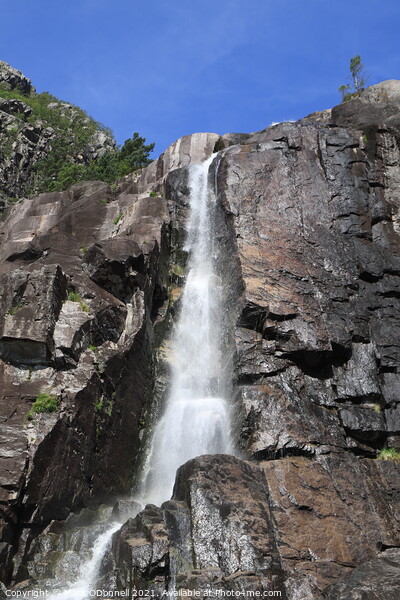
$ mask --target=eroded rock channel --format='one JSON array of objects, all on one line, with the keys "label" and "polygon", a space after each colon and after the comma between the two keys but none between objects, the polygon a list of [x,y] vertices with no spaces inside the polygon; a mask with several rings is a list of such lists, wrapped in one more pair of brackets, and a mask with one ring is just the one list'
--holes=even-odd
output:
[{"label": "eroded rock channel", "polygon": [[[116,515],[123,524],[103,558],[96,583],[111,589],[153,589],[158,598],[167,590],[280,591],[286,600],[349,599],[362,593],[366,600],[395,598],[398,591],[400,551],[399,518],[399,463],[380,458],[400,445],[400,345],[399,142],[400,82],[385,82],[366,90],[360,98],[294,123],[282,123],[255,134],[195,134],[179,140],[145,170],[120,180],[115,190],[100,182],[77,184],[64,193],[43,194],[6,210],[1,225],[1,402],[2,578],[6,588],[27,589],[57,574],[59,555],[70,553],[71,569],[77,568],[76,555],[89,556],[93,539]],[[159,507],[150,504],[132,520],[128,497],[140,470],[150,425],[162,406],[168,379],[169,330],[177,314],[186,258],[183,244],[188,205],[188,164],[206,159],[218,150],[213,182],[216,193],[220,267],[228,284],[236,347],[234,400],[236,455],[197,456],[179,468],[172,498]],[[39,393],[57,398],[55,411],[26,417]]]}]

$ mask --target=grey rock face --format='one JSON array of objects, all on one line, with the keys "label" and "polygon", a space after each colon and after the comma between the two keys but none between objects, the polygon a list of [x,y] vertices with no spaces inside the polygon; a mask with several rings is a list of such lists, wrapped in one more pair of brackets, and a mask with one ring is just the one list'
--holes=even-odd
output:
[{"label": "grey rock face", "polygon": [[363,130],[374,129],[389,129],[393,131],[397,137],[400,135],[400,120],[398,108],[400,103],[400,82],[397,80],[388,80],[375,85],[371,86],[366,89],[357,97],[341,104],[335,107],[332,112],[332,120],[339,125]]},{"label": "grey rock face", "polygon": [[0,60],[0,82],[5,84],[11,89],[16,89],[20,91],[24,94],[29,94],[35,91],[35,89],[32,85],[30,80],[24,76],[21,72],[4,62]]},{"label": "grey rock face", "polygon": [[[381,164],[380,154],[373,158],[362,145],[360,133],[338,128],[329,128],[300,123],[279,125],[254,136],[254,144],[223,150],[219,171],[219,186],[221,198],[232,217],[245,286],[243,309],[237,334],[237,370],[242,399],[254,398],[243,403],[245,430],[249,452],[318,452],[326,446],[342,448],[345,436],[347,447],[371,455],[383,445],[387,435],[382,409],[397,404],[382,386],[382,380],[397,369],[399,356],[397,311],[398,259],[398,238],[392,212],[397,210],[393,194],[379,187],[377,166]],[[377,219],[387,225],[385,236],[373,237]],[[297,413],[296,426],[290,425]]]},{"label": "grey rock face", "polygon": [[160,509],[150,505],[133,520],[129,519],[114,537],[112,554],[103,561],[103,577],[105,581],[116,581],[116,587],[122,588],[134,580],[139,589],[151,588],[159,598],[174,581],[178,590],[252,589],[267,590],[280,585],[280,567],[273,537],[273,531],[268,504],[268,492],[262,469],[231,456],[215,456],[206,456],[191,460],[179,469],[172,500],[163,504]]},{"label": "grey rock face", "polygon": [[400,587],[400,553],[399,549],[389,549],[382,553],[376,558],[369,561],[354,570],[340,582],[326,589],[321,597],[328,600],[357,600],[361,598],[364,600],[397,600]]}]

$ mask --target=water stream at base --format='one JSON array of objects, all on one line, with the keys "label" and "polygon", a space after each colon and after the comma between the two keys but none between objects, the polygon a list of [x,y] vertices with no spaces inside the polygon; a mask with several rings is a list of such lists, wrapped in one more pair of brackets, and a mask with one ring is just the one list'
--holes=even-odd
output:
[{"label": "water stream at base", "polygon": [[[230,408],[228,400],[230,393],[230,363],[224,343],[223,323],[224,319],[223,285],[217,274],[217,252],[215,246],[215,195],[208,182],[212,155],[205,163],[191,166],[189,170],[190,198],[190,211],[187,238],[185,249],[189,252],[188,273],[181,299],[181,310],[172,341],[171,366],[171,388],[164,412],[154,429],[144,470],[144,478],[136,498],[143,506],[149,503],[159,505],[171,497],[177,468],[188,460],[202,454],[233,453],[230,431]],[[51,600],[86,600],[95,584],[102,557],[110,543],[113,534],[121,525],[115,524],[97,538],[93,548],[92,558],[82,565],[78,580],[56,595],[47,597]]]}]

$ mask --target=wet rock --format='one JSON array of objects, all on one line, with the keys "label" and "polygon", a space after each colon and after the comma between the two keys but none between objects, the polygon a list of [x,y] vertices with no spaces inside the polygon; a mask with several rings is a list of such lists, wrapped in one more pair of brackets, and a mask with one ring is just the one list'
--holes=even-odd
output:
[{"label": "wet rock", "polygon": [[19,578],[24,580],[16,587],[25,589],[24,581],[44,586],[49,590],[67,585],[68,581],[79,576],[82,565],[86,561],[90,559],[93,546],[100,535],[106,532],[110,527],[112,507],[102,505],[97,510],[85,509],[79,513],[70,515],[65,522],[54,521],[37,536],[31,545],[24,564],[20,565]]},{"label": "wet rock", "polygon": [[166,580],[168,569],[168,537],[165,523],[162,514],[162,510],[152,505],[148,505],[135,519],[128,519],[119,531],[113,536],[112,550],[103,560],[100,583],[104,580],[109,585],[111,580],[116,589],[126,589],[133,585],[138,589],[143,590],[150,585],[155,597],[160,597],[166,588]]},{"label": "wet rock", "polygon": [[352,345],[351,356],[343,366],[339,366],[334,369],[336,384],[336,392],[339,399],[360,399],[369,400],[379,399],[381,393],[381,389],[379,384],[377,358],[375,348],[370,344],[365,344],[355,343]]},{"label": "wet rock", "polygon": [[[255,571],[266,574],[274,562],[274,547],[271,531],[272,527],[268,517],[267,493],[261,471],[256,467],[232,457],[220,455],[193,459],[178,470],[173,496],[173,500],[185,503],[190,510],[192,525],[192,542],[194,566],[198,569],[218,567],[225,576],[240,571]],[[245,503],[242,494],[242,489],[247,489]]]},{"label": "wet rock", "polygon": [[101,582],[112,581],[116,590],[134,582],[138,590],[151,589],[158,598],[167,590],[196,590],[202,598],[219,590],[243,592],[280,590],[282,597],[292,600],[301,597],[315,599],[337,579],[345,581],[352,569],[377,555],[380,548],[399,545],[396,511],[400,497],[395,491],[398,481],[398,469],[394,463],[359,459],[348,454],[340,457],[321,456],[314,460],[298,457],[260,462],[258,466],[231,456],[203,456],[189,461],[178,470],[172,499],[158,508],[149,504],[134,520],[129,519],[114,537],[112,549],[103,561]]},{"label": "wet rock", "polygon": [[113,508],[112,517],[119,521],[124,522],[130,518],[132,518],[142,509],[142,505],[136,501],[128,499],[120,500],[116,502]]},{"label": "wet rock", "polygon": [[241,386],[239,390],[238,402],[242,408],[243,421],[242,438],[244,449],[255,457],[262,458],[301,454],[310,456],[320,452],[337,451],[346,446],[344,433],[341,429],[339,420],[335,412],[319,406],[300,394],[301,374],[297,369],[292,369],[279,376],[269,377],[263,385]]},{"label": "wet rock", "polygon": [[156,597],[161,597],[162,592],[174,585],[180,590],[214,591],[218,589],[231,590],[256,590],[279,589],[282,575],[273,536],[273,527],[270,517],[267,486],[261,469],[232,456],[219,455],[199,457],[188,462],[178,470],[172,501],[165,502],[160,509],[149,504],[134,520],[129,519],[114,537],[112,551],[103,562],[103,579],[116,582],[116,586],[126,587],[127,583],[134,581],[137,588],[154,590]]}]

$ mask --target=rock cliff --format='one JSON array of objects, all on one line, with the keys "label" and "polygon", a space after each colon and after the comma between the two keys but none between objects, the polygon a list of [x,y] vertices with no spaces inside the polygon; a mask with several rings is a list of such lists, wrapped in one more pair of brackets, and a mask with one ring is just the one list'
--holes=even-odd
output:
[{"label": "rock cliff", "polygon": [[[179,140],[147,168],[121,179],[115,190],[100,182],[80,183],[61,193],[43,194],[6,210],[1,225],[0,273],[3,290],[1,309],[1,489],[3,582],[24,587],[57,575],[56,557],[88,544],[83,526],[94,518],[101,502],[104,523],[117,511],[128,515],[112,501],[130,491],[150,424],[162,399],[168,355],[168,332],[177,310],[185,256],[183,242],[187,203],[187,166],[218,151],[212,173],[218,205],[218,233],[231,300],[240,313],[236,328],[236,396],[234,400],[238,446],[236,457],[220,455],[194,458],[178,470],[173,497],[161,507],[148,506],[114,535],[111,549],[103,560],[99,585],[153,589],[159,598],[166,589],[214,591],[280,591],[287,600],[345,599],[362,597],[368,600],[395,598],[400,574],[399,469],[395,450],[400,444],[400,330],[399,146],[400,82],[389,81],[368,89],[358,98],[295,123],[281,123],[254,134],[195,134]],[[40,393],[57,398],[56,411],[26,416]]]},{"label": "rock cliff", "polygon": [[[3,61],[0,61],[0,211],[11,201],[28,195],[32,191],[41,189],[43,180],[54,178],[54,173],[60,166],[54,159],[57,152],[66,162],[87,164],[103,155],[107,151],[115,149],[116,144],[109,131],[102,127],[80,109],[66,102],[61,101],[47,93],[37,94],[30,80],[20,72]],[[46,172],[43,166],[45,160],[49,161]]]}]

